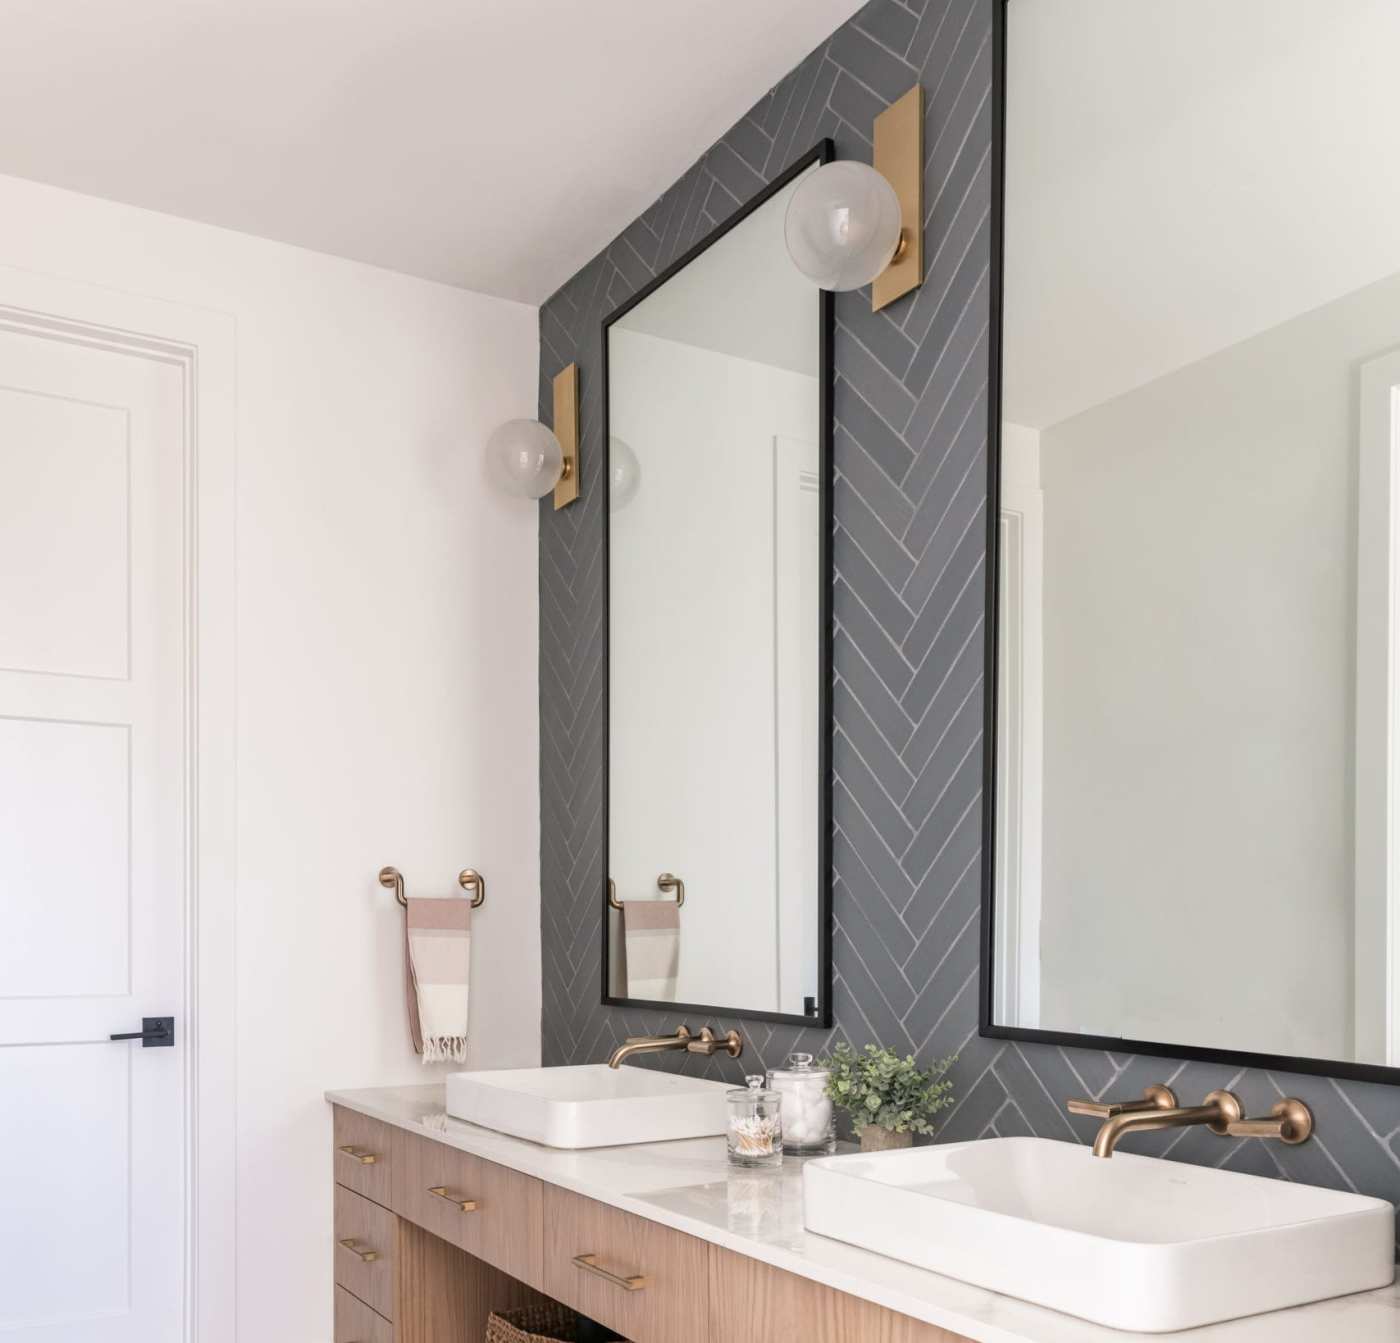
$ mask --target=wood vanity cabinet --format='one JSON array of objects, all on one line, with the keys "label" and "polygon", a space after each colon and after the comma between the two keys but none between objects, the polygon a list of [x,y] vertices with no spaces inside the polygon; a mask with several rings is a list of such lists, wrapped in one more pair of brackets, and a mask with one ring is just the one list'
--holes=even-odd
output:
[{"label": "wood vanity cabinet", "polygon": [[333,1129],[335,1179],[337,1184],[352,1190],[383,1206],[389,1206],[392,1174],[392,1153],[391,1138],[394,1131],[389,1127],[356,1112],[335,1107]]},{"label": "wood vanity cabinet", "polygon": [[395,1264],[398,1236],[398,1221],[390,1211],[345,1187],[337,1186],[334,1193],[335,1282],[382,1317],[393,1319],[396,1284]]},{"label": "wood vanity cabinet", "polygon": [[334,1343],[394,1343],[393,1325],[363,1303],[348,1290],[338,1285],[335,1289]]},{"label": "wood vanity cabinet", "polygon": [[[559,1188],[544,1187],[544,1289],[547,1294],[637,1343],[710,1343],[710,1288],[708,1270],[708,1243]],[[644,1279],[634,1290],[628,1283]]]},{"label": "wood vanity cabinet", "polygon": [[336,1107],[334,1168],[335,1343],[483,1343],[489,1312],[553,1298],[638,1343],[968,1343],[956,1335],[554,1185],[550,1185],[432,1139]]},{"label": "wood vanity cabinet", "polygon": [[716,1343],[731,1343],[738,1340],[760,1340],[764,1343],[968,1343],[964,1337],[718,1247],[710,1246],[712,1329]]},{"label": "wood vanity cabinet", "polygon": [[397,1129],[390,1138],[394,1171],[389,1204],[398,1215],[523,1282],[536,1287],[543,1286],[540,1228],[542,1216],[543,1185],[537,1180],[442,1143]]}]

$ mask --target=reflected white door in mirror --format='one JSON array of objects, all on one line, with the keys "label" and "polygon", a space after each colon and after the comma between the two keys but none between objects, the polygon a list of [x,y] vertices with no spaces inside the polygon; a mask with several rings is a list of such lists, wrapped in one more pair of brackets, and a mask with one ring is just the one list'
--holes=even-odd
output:
[{"label": "reflected white door in mirror", "polygon": [[602,908],[605,1000],[757,1014],[815,1025],[828,1019],[830,599],[829,295],[815,290],[786,260],[782,220],[792,192],[830,149],[824,146],[803,159],[689,255],[613,314],[605,327],[610,497],[607,555],[607,889]]},{"label": "reflected white door in mirror", "polygon": [[1357,533],[1355,793],[1355,945],[1354,952],[1356,1047],[1359,1055],[1400,1068],[1400,664],[1395,635],[1400,629],[1400,348],[1362,363],[1359,374],[1360,429]]}]

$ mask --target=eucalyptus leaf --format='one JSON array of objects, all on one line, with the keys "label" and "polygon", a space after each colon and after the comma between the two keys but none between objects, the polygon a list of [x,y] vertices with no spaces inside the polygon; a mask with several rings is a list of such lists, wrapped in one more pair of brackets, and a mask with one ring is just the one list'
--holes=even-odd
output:
[{"label": "eucalyptus leaf", "polygon": [[836,1106],[854,1116],[857,1127],[872,1124],[897,1132],[912,1132],[926,1135],[934,1132],[933,1116],[954,1103],[952,1083],[944,1076],[956,1060],[956,1055],[938,1061],[926,1070],[921,1070],[912,1054],[900,1057],[893,1051],[868,1043],[860,1053],[844,1042],[820,1062],[830,1073],[825,1091]]}]

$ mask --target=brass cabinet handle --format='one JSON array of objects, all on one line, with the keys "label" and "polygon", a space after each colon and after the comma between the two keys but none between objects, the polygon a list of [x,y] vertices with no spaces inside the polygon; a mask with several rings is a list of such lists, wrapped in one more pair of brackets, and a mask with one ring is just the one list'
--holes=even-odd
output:
[{"label": "brass cabinet handle", "polygon": [[601,1278],[611,1284],[629,1292],[641,1291],[649,1285],[649,1279],[644,1275],[624,1276],[615,1274],[598,1265],[596,1254],[587,1253],[574,1256],[572,1261],[576,1266]]},{"label": "brass cabinet handle", "polygon": [[361,1248],[356,1238],[346,1238],[339,1241],[339,1245],[354,1254],[364,1263],[373,1263],[377,1261],[379,1256],[377,1251]]},{"label": "brass cabinet handle", "polygon": [[428,1189],[428,1193],[453,1205],[462,1213],[467,1213],[477,1211],[479,1206],[477,1200],[466,1198],[458,1194],[450,1193],[445,1186],[435,1186]]},{"label": "brass cabinet handle", "polygon": [[338,1152],[354,1160],[363,1165],[374,1165],[379,1158],[376,1153],[350,1145],[345,1145],[338,1148]]}]

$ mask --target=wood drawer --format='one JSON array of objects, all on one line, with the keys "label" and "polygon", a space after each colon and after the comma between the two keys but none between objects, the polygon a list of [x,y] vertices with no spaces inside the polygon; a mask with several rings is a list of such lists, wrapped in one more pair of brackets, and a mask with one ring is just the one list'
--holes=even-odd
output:
[{"label": "wood drawer", "polygon": [[766,1343],[912,1343],[970,1343],[965,1337],[712,1245],[710,1249],[712,1321],[715,1340],[761,1339]]},{"label": "wood drawer", "polygon": [[390,1205],[400,1216],[532,1287],[542,1283],[540,1232],[542,1217],[542,1186],[539,1181],[447,1145],[398,1129],[394,1134],[394,1179]]},{"label": "wood drawer", "polygon": [[397,1220],[392,1212],[342,1186],[336,1186],[334,1194],[334,1281],[386,1319],[394,1318],[395,1265],[397,1234]]},{"label": "wood drawer", "polygon": [[[710,1343],[708,1245],[704,1242],[553,1186],[544,1186],[544,1292],[614,1330],[635,1343]],[[765,1336],[746,1325],[725,1339],[757,1339]],[[620,1279],[643,1277],[646,1285],[630,1291]],[[592,1268],[575,1263],[575,1256],[594,1256]]]},{"label": "wood drawer", "polygon": [[345,1186],[384,1206],[390,1204],[391,1174],[392,1128],[378,1121],[336,1106],[333,1117],[335,1182]]},{"label": "wood drawer", "polygon": [[335,1306],[334,1343],[394,1343],[394,1331],[389,1321],[380,1316],[344,1288],[337,1285],[335,1289]]}]

